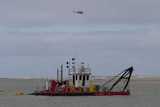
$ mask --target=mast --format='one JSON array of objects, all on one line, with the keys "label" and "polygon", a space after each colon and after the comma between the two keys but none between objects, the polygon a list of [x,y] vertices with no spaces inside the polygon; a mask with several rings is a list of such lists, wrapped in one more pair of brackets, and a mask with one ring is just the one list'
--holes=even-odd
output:
[{"label": "mast", "polygon": [[57,84],[59,81],[59,69],[57,69]]}]

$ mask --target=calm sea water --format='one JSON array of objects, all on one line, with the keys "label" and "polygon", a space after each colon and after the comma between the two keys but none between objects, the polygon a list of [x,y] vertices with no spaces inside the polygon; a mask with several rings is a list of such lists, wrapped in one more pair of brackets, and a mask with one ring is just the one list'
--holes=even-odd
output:
[{"label": "calm sea water", "polygon": [[[0,92],[0,107],[160,107],[160,81],[131,81],[130,87],[131,91],[131,95],[129,96],[80,96],[36,96],[28,95],[26,94],[31,93],[35,90],[36,86],[40,86],[41,89],[44,86],[45,82],[44,80],[18,80],[0,79],[0,89],[5,89],[5,91],[4,92]],[[14,92],[18,92],[16,91],[21,91],[25,92],[23,96],[11,96],[10,93]]]}]

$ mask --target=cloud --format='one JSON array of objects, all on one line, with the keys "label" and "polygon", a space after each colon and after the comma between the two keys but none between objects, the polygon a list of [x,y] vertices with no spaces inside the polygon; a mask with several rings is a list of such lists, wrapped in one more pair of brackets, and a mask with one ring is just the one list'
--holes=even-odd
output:
[{"label": "cloud", "polygon": [[[1,18],[0,22],[5,24],[9,26],[14,26],[14,27],[18,26],[22,27],[23,26],[37,26],[50,25],[71,24],[136,24],[154,23],[155,24],[160,22],[159,7],[160,2],[157,0],[140,0],[142,1],[136,0],[132,1],[120,0],[122,1],[117,0],[111,1],[112,0],[107,1],[103,0],[97,1],[90,0],[84,1],[74,1],[76,0],[62,1],[55,0],[53,1],[49,0],[43,1],[44,0],[39,0],[38,2],[35,0],[31,0],[23,1],[18,0],[14,1],[1,1],[0,6]],[[84,15],[75,14],[71,11],[74,10],[80,10],[84,11]]]},{"label": "cloud", "polygon": [[[135,68],[135,74],[144,75],[159,75],[158,71],[159,67],[159,57],[160,51],[158,50],[160,45],[159,40],[160,28],[159,24],[160,20],[159,7],[160,2],[157,0],[136,0],[132,1],[120,0],[101,0],[97,1],[89,0],[85,1],[73,0],[66,1],[54,0],[37,0],[39,1],[33,0],[22,1],[18,0],[11,1],[5,0],[7,1],[0,1],[0,11],[1,15],[0,20],[0,66],[0,72],[6,71],[4,76],[17,76],[17,73],[24,76],[26,75],[31,76],[36,75],[39,71],[39,76],[43,76],[45,70],[50,73],[51,70],[56,70],[59,64],[63,63],[73,56],[75,56],[79,59],[89,64],[92,68],[94,75],[113,75],[127,67],[133,65]],[[82,15],[73,13],[72,10],[81,10],[85,13]],[[51,68],[53,64],[55,68]]]}]

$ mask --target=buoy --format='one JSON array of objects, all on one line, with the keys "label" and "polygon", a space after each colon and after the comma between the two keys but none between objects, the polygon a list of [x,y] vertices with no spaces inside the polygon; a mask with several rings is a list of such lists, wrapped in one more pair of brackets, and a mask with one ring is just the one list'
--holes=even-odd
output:
[{"label": "buoy", "polygon": [[5,89],[0,89],[0,93],[1,92],[5,91]]},{"label": "buoy", "polygon": [[23,95],[23,93],[24,92],[21,91],[17,92],[11,93],[11,96],[19,95]]}]

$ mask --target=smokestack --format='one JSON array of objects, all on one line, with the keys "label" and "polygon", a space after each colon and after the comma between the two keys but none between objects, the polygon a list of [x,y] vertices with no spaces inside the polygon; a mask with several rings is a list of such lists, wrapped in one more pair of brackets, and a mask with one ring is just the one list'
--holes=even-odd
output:
[{"label": "smokestack", "polygon": [[57,84],[59,81],[59,69],[57,69]]},{"label": "smokestack", "polygon": [[61,65],[61,82],[63,85],[63,65]]}]

